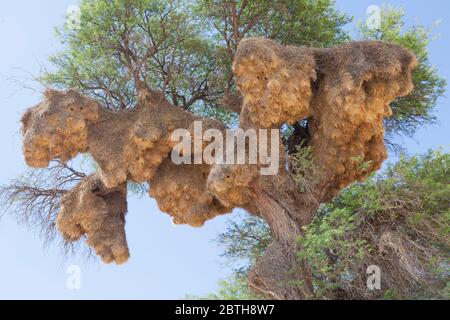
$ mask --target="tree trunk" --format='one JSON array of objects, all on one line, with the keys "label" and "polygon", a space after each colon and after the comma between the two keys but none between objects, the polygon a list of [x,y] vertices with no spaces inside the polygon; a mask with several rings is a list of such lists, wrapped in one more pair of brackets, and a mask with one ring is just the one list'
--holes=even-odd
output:
[{"label": "tree trunk", "polygon": [[[302,208],[290,208],[286,206],[287,201],[281,197],[275,198],[264,190],[260,189],[255,191],[256,196],[255,203],[259,210],[262,218],[267,222],[271,229],[274,240],[268,247],[263,256],[250,271],[248,279],[250,288],[257,293],[262,295],[267,298],[281,300],[292,300],[309,299],[313,298],[314,294],[311,271],[306,263],[298,259],[298,253],[301,249],[296,239],[302,234],[301,226],[307,223],[309,223],[317,209],[318,205],[306,206]],[[299,220],[297,217],[303,217]]]}]

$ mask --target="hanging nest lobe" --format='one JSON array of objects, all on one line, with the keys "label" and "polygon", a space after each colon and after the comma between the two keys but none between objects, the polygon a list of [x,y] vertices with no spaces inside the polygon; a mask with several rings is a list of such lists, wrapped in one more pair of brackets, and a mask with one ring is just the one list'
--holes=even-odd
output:
[{"label": "hanging nest lobe", "polygon": [[109,263],[114,262],[118,264],[126,262],[129,257],[129,252],[125,232],[125,216],[127,209],[127,193],[126,184],[110,189],[106,188],[102,181],[96,173],[85,178],[75,187],[64,195],[61,201],[61,207],[56,219],[56,227],[66,241],[78,241],[82,236],[86,236],[88,245],[92,247],[105,263]]}]

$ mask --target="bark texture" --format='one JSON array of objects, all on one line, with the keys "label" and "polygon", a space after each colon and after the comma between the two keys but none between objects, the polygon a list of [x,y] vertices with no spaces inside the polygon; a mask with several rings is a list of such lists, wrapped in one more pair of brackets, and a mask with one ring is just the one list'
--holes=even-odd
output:
[{"label": "bark texture", "polygon": [[279,149],[280,163],[278,175],[260,176],[260,165],[175,165],[169,157],[175,143],[169,138],[174,130],[184,128],[192,131],[195,119],[203,121],[203,130],[214,128],[224,131],[225,127],[219,122],[194,115],[168,103],[161,94],[141,86],[137,87],[138,106],[130,111],[111,112],[102,107],[99,103],[72,90],[61,92],[47,91],[42,102],[25,113],[22,120],[23,148],[26,162],[32,167],[46,167],[51,159],[66,161],[80,153],[89,153],[98,165],[98,172],[84,180],[64,197],[57,220],[58,228],[67,240],[74,241],[86,234],[88,242],[105,261],[121,263],[129,258],[124,229],[126,205],[126,181],[150,183],[149,195],[156,199],[161,210],[171,215],[175,222],[199,227],[207,220],[238,207],[246,209],[249,213],[261,216],[270,226],[275,239],[249,275],[249,286],[270,299],[299,299],[313,296],[312,280],[306,266],[295,257],[299,249],[295,239],[302,233],[301,227],[310,223],[320,203],[329,201],[344,187],[379,168],[385,157],[383,118],[392,114],[389,105],[395,98],[408,94],[412,89],[411,73],[416,64],[415,56],[401,47],[380,41],[353,42],[333,48],[321,49],[283,46],[264,38],[249,38],[241,41],[236,53],[233,68],[239,93],[225,98],[234,111],[240,111],[240,127],[246,129],[277,129],[285,123],[296,124],[303,119],[308,121],[307,140],[313,151],[313,161],[320,169],[318,174],[311,178],[311,186],[303,192],[293,180],[284,146]]}]

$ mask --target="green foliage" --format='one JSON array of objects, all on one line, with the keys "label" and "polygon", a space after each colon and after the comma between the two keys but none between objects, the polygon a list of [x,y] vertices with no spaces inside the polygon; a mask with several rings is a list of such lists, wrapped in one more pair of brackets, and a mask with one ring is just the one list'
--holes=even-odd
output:
[{"label": "green foliage", "polygon": [[[201,0],[197,1],[161,0],[81,0],[81,22],[79,28],[71,29],[66,26],[57,30],[57,35],[66,46],[66,50],[49,58],[55,68],[42,75],[43,82],[50,86],[61,88],[74,88],[102,100],[110,109],[131,108],[135,102],[134,91],[135,83],[128,66],[133,63],[127,53],[144,61],[142,75],[152,87],[164,91],[171,102],[200,113],[207,112],[218,118],[230,119],[225,110],[221,110],[219,101],[225,91],[232,86],[231,63],[237,45],[244,36],[255,35],[264,35],[288,44],[324,46],[346,40],[348,35],[340,28],[349,20],[346,16],[339,13],[333,8],[333,1],[326,0],[316,1],[305,0],[299,1],[221,1]],[[233,12],[239,16],[234,20]]]},{"label": "green foliage", "polygon": [[[422,156],[403,157],[394,165],[388,166],[384,174],[370,177],[365,183],[357,183],[346,189],[331,203],[322,207],[317,217],[312,224],[305,229],[305,235],[299,240],[304,250],[299,253],[300,258],[307,260],[315,276],[318,296],[336,298],[338,293],[347,297],[369,298],[378,297],[391,298],[395,297],[408,298],[430,297],[439,298],[439,290],[446,286],[446,277],[448,273],[450,211],[450,155],[435,151]],[[366,291],[364,270],[371,264],[380,265],[382,272],[383,293]]]},{"label": "green foliage", "polygon": [[[234,89],[231,64],[238,42],[247,36],[265,36],[285,44],[323,47],[350,40],[343,26],[350,21],[349,17],[337,11],[332,0],[233,0],[81,0],[81,23],[79,29],[59,28],[57,32],[66,49],[51,57],[53,67],[41,76],[46,85],[62,89],[73,88],[100,100],[110,109],[127,109],[135,106],[136,68],[139,72],[138,77],[155,89],[162,90],[173,104],[200,114],[209,115],[229,124],[236,123],[236,117],[221,107],[221,99],[226,92]],[[403,158],[384,173],[349,187],[329,205],[322,206],[313,222],[305,231],[305,237],[299,240],[305,248],[298,257],[309,260],[313,268],[318,297],[370,297],[391,299],[402,297],[449,297],[449,287],[444,277],[448,274],[448,258],[449,206],[448,155],[435,152],[422,157]],[[444,92],[445,82],[429,62],[427,49],[431,31],[421,26],[404,27],[403,11],[385,7],[382,13],[382,22],[379,30],[369,30],[364,24],[360,25],[361,38],[387,40],[407,47],[417,55],[420,64],[413,74],[415,89],[409,96],[398,99],[392,104],[394,115],[386,121],[388,143],[393,144],[392,136],[400,133],[411,135],[421,126],[434,121],[432,110]],[[261,255],[271,240],[269,228],[259,218],[249,217],[229,224],[229,228],[217,241],[225,246],[224,256],[240,263],[236,276],[221,283],[221,291],[214,297],[226,299],[249,297],[243,279],[248,267]],[[368,293],[365,289],[365,266],[375,263],[393,272],[384,274],[384,287],[381,293]],[[311,168],[308,148],[297,154],[296,181],[307,192],[306,177]],[[414,268],[405,270],[405,266],[413,266],[424,275],[418,278]],[[129,186],[133,190],[139,190],[140,186]]]},{"label": "green foliage", "polygon": [[437,70],[431,66],[428,56],[427,47],[432,38],[431,29],[428,29],[421,25],[415,25],[405,28],[405,14],[403,10],[385,6],[381,12],[381,23],[379,29],[369,29],[366,24],[360,22],[359,27],[360,34],[363,39],[378,40],[384,40],[404,46],[414,52],[418,60],[418,66],[413,73],[414,91],[407,96],[395,100],[391,105],[393,112],[393,116],[385,120],[385,124],[389,142],[393,145],[392,137],[396,135],[402,134],[410,136],[421,126],[435,122],[435,118],[431,110],[436,106],[438,98],[444,94],[446,83],[444,79],[439,76]]},{"label": "green foliage", "polygon": [[[226,92],[235,89],[231,70],[232,60],[239,41],[246,36],[264,36],[286,44],[322,47],[350,40],[348,33],[342,28],[352,19],[334,9],[334,0],[279,0],[273,1],[259,0],[251,1],[199,0],[195,1],[165,0],[81,0],[81,23],[79,28],[71,29],[64,27],[56,31],[67,49],[49,58],[54,67],[41,76],[46,85],[59,88],[74,88],[103,101],[108,108],[115,109],[132,108],[135,103],[135,82],[128,66],[133,63],[127,53],[142,60],[141,75],[151,87],[164,91],[172,103],[200,114],[211,116],[231,125],[237,122],[236,116],[221,107],[221,99]],[[382,10],[382,22],[379,30],[370,30],[364,23],[359,26],[361,37],[365,39],[380,39],[400,44],[412,50],[419,58],[419,65],[414,74],[415,91],[408,96],[398,99],[391,105],[395,115],[386,121],[389,145],[394,146],[392,137],[400,133],[412,135],[419,126],[435,121],[432,111],[438,99],[444,92],[445,82],[431,66],[428,58],[427,47],[431,38],[430,31],[419,25],[404,29],[404,11],[386,7]]]},{"label": "green foliage", "polygon": [[334,1],[326,0],[315,1],[309,0],[278,0],[274,1],[258,0],[236,0],[232,1],[218,0],[196,0],[196,11],[205,22],[205,26],[208,31],[207,34],[211,36],[210,41],[216,44],[217,69],[222,87],[225,92],[235,90],[232,71],[231,70],[233,57],[239,43],[246,36],[262,36],[273,39],[284,44],[325,46],[342,42],[349,39],[348,34],[341,28],[350,20],[347,16],[336,11],[334,7]]},{"label": "green foliage", "polygon": [[[313,272],[316,298],[337,299],[343,298],[378,299],[449,299],[448,283],[450,250],[450,154],[439,151],[431,151],[424,155],[410,157],[402,156],[396,164],[388,166],[383,173],[371,176],[364,182],[354,184],[347,188],[329,204],[322,205],[312,223],[305,228],[304,236],[299,239],[302,250],[299,254],[299,259],[306,259]],[[247,262],[247,268],[239,267],[236,271],[238,275],[246,272],[256,257],[261,256],[270,240],[270,231],[262,226],[247,234],[247,226],[252,225],[257,218],[247,217],[241,223],[234,222],[231,229],[220,235],[218,242],[225,247],[224,257]],[[382,290],[369,291],[366,287],[366,270],[369,265],[377,265],[381,267]],[[251,239],[265,239],[262,244]],[[247,242],[247,247],[238,245]]]},{"label": "green foliage", "polygon": [[256,300],[261,298],[250,293],[247,287],[247,281],[245,276],[239,275],[235,275],[228,278],[219,281],[219,288],[217,292],[208,294],[202,297],[196,296],[187,296],[188,299],[207,300]]},{"label": "green foliage", "polygon": [[397,300],[397,294],[394,289],[389,289],[385,291],[383,295],[383,299],[386,300]]},{"label": "green foliage", "polygon": [[[55,67],[42,75],[43,82],[50,86],[61,88],[74,88],[103,101],[109,108],[116,109],[133,107],[135,102],[135,82],[128,67],[132,62],[125,52],[143,60],[141,76],[154,88],[164,91],[172,103],[200,114],[208,115],[232,125],[236,122],[236,117],[220,106],[224,92],[235,89],[231,70],[232,60],[239,41],[246,36],[264,36],[286,44],[322,47],[351,40],[343,28],[351,19],[334,8],[334,0],[281,0],[271,1],[261,0],[249,1],[199,0],[195,1],[165,0],[81,0],[81,28],[71,29],[65,27],[57,30],[59,37],[67,48],[49,59]],[[430,31],[419,25],[404,30],[404,11],[386,7],[382,11],[382,22],[379,30],[370,30],[364,23],[358,26],[363,39],[380,39],[400,44],[412,50],[418,57],[419,65],[414,74],[415,91],[408,96],[398,99],[391,105],[395,115],[386,121],[388,141],[393,146],[392,136],[400,133],[412,135],[419,126],[435,121],[431,112],[438,98],[443,95],[445,82],[431,66],[428,59],[427,46],[430,41]]]},{"label": "green foliage", "polygon": [[297,185],[301,192],[306,192],[312,189],[315,182],[314,177],[317,177],[318,169],[314,163],[312,157],[312,147],[301,145],[296,145],[297,149],[295,153],[291,155],[290,160],[291,165],[292,163],[292,176],[294,181]]},{"label": "green foliage", "polygon": [[255,35],[263,36],[270,38],[287,45],[309,46],[316,47],[328,47],[351,39],[348,34],[342,27],[352,20],[348,15],[338,12],[334,7],[335,1],[331,0],[279,0],[277,1],[269,1],[271,4],[267,15],[262,18],[255,29]]},{"label": "green foliage", "polygon": [[165,92],[175,104],[189,108],[199,99],[199,95],[205,92],[208,80],[213,80],[211,75],[214,71],[214,59],[211,44],[201,38],[202,34],[199,23],[192,16],[189,6],[182,1],[174,0],[129,0],[125,1],[111,0],[81,0],[81,15],[80,28],[70,29],[66,27],[57,30],[59,36],[68,49],[50,58],[57,71],[45,73],[42,80],[52,86],[75,88],[104,101],[107,106],[115,109],[132,107],[135,101],[135,82],[130,70],[133,64],[137,64],[137,60],[142,60],[141,72],[140,76],[145,79],[151,87]]},{"label": "green foliage", "polygon": [[[225,248],[225,250],[222,256],[235,262],[242,262],[246,265],[254,263],[262,254],[271,241],[270,230],[266,223],[261,218],[255,217],[248,218],[250,217],[241,215],[236,219],[230,220],[229,219],[226,232],[220,234],[216,240],[216,242]],[[239,242],[235,240],[240,239]]]},{"label": "green foliage", "polygon": [[315,284],[317,288],[316,296],[321,296],[329,290],[333,290],[338,286],[336,279],[337,275],[345,274],[348,266],[344,263],[330,263],[334,257],[344,257],[352,261],[362,259],[367,248],[367,242],[363,239],[351,239],[355,241],[344,241],[348,234],[356,228],[354,214],[347,208],[337,208],[315,221],[310,225],[304,228],[305,236],[299,239],[299,243],[303,249],[299,254],[299,259],[306,259],[312,267],[315,278]]},{"label": "green foliage", "polygon": [[199,0],[198,5],[198,12],[207,18],[208,23],[213,28],[216,41],[222,42],[224,46],[230,45],[231,50],[236,48],[239,40],[246,36],[262,36],[276,40],[284,44],[315,46],[329,46],[349,39],[348,34],[341,28],[351,20],[348,16],[337,11],[334,7],[334,0],[277,0],[273,1],[261,0],[238,0],[234,1],[212,0]]}]

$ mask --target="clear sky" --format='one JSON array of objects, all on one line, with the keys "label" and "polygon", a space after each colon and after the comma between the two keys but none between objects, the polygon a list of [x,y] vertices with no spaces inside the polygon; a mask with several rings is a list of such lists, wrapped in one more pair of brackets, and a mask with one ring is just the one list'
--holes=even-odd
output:
[{"label": "clear sky", "polygon": [[[58,248],[51,247],[45,250],[39,237],[7,216],[0,221],[0,299],[24,298],[29,299],[171,299],[182,298],[187,294],[204,294],[217,289],[217,280],[227,275],[229,270],[219,262],[221,250],[211,240],[224,228],[227,217],[219,217],[199,229],[184,227],[172,227],[169,217],[159,211],[154,201],[146,197],[139,199],[132,196],[129,200],[129,210],[126,227],[131,256],[129,262],[122,266],[108,265],[92,262],[87,263],[79,257],[64,258]],[[40,100],[39,93],[20,88],[15,80],[23,81],[31,75],[37,75],[42,65],[46,64],[47,57],[62,47],[54,36],[54,27],[63,24],[65,10],[77,0],[33,0],[0,1],[0,108],[1,156],[0,185],[26,170],[21,153],[21,144],[19,130],[19,120],[22,112]],[[450,44],[448,35],[450,30],[450,2],[445,0],[392,0],[385,3],[405,7],[408,23],[421,23],[429,27],[437,20],[442,21],[435,31],[436,39],[430,46],[430,61],[446,79],[450,73]],[[450,133],[450,111],[448,98],[441,98],[436,112],[441,124],[420,129],[413,139],[404,139],[402,143],[410,153],[422,153],[428,149],[443,146],[448,150]],[[380,5],[384,2],[361,0],[337,0],[337,7],[358,19],[364,18],[368,5]],[[81,269],[81,290],[69,290],[66,285],[67,276],[66,272],[68,265],[79,265]],[[349,29],[354,30],[353,23]]]}]

